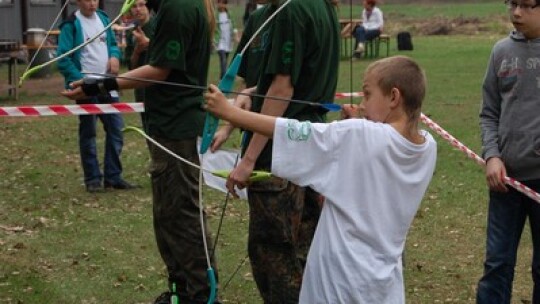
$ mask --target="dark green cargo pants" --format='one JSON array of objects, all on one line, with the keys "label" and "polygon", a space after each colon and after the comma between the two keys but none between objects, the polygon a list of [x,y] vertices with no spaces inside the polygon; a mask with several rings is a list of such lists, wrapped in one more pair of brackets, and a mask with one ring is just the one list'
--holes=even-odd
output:
[{"label": "dark green cargo pants", "polygon": [[[175,282],[181,303],[206,303],[210,288],[207,277],[207,265],[202,236],[202,232],[199,215],[199,173],[197,169],[183,163],[169,155],[154,145],[150,144],[150,150],[152,161],[150,170],[152,183],[154,228],[158,248],[162,258],[167,267],[170,283]],[[176,141],[156,139],[164,146],[178,155],[194,163],[199,164],[199,159],[196,147],[196,139]],[[206,237],[210,251],[213,247],[206,221],[206,213],[204,213]],[[217,274],[217,269],[213,258],[211,262]]]}]

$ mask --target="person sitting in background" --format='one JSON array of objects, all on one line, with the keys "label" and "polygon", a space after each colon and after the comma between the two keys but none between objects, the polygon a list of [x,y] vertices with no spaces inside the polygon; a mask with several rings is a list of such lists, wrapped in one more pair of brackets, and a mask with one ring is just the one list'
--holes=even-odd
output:
[{"label": "person sitting in background", "polygon": [[384,23],[382,11],[375,5],[377,4],[376,0],[364,0],[363,2],[364,8],[362,14],[362,24],[355,28],[354,32],[354,36],[356,40],[356,44],[355,55],[358,58],[362,57],[365,48],[364,45],[366,41],[372,40],[379,36],[382,32]]}]

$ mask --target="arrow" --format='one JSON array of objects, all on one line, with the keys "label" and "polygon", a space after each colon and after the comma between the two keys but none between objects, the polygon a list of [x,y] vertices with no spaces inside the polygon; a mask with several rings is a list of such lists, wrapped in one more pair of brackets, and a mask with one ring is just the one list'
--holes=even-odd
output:
[{"label": "arrow", "polygon": [[[274,100],[290,102],[308,105],[312,106],[321,107],[329,111],[335,112],[341,110],[341,105],[330,102],[322,103],[313,102],[304,100],[293,99],[289,99],[273,96],[251,93],[245,93],[229,90],[221,91],[225,94],[230,94],[248,96],[253,97],[264,98]],[[174,86],[186,88],[197,89],[205,91],[209,89],[203,86],[184,84],[165,81],[154,80],[136,77],[123,76],[119,76],[110,74],[96,73],[90,72],[83,72],[83,74],[100,76],[116,78],[150,83],[157,84]]]}]

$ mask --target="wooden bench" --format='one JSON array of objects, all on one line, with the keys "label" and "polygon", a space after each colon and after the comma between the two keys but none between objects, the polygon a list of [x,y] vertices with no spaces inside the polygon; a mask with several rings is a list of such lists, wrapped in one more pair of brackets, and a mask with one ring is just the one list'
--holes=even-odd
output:
[{"label": "wooden bench", "polygon": [[365,46],[365,57],[374,58],[378,58],[379,56],[380,44],[385,42],[386,46],[386,57],[390,56],[389,55],[390,36],[386,34],[381,34],[381,35],[374,39],[366,41]]}]

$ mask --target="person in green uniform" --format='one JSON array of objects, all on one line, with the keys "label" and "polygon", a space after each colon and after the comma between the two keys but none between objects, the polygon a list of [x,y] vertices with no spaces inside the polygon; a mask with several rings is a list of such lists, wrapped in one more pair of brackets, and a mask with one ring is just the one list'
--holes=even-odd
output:
[{"label": "person in green uniform", "polygon": [[[131,30],[127,32],[126,37],[125,60],[130,70],[145,65],[148,61],[148,47],[151,39],[153,38],[155,29],[155,15],[151,11],[146,0],[137,0],[133,7],[130,9],[130,13],[135,20],[136,26]],[[134,91],[135,101],[138,102],[144,102],[145,88],[136,88]],[[144,130],[148,132],[146,125],[146,113],[142,111],[141,116],[142,125]]]},{"label": "person in green uniform", "polygon": [[[180,162],[155,146],[151,146],[150,151],[152,162],[150,170],[153,196],[153,221],[157,245],[162,258],[167,267],[169,284],[176,286],[176,292],[180,303],[206,303],[210,292],[206,271],[207,267],[201,225],[199,221],[199,173],[197,169]],[[154,37],[150,42],[148,64],[123,74],[121,76],[141,78],[201,86],[206,86],[213,32],[215,28],[215,22],[211,0],[162,0],[156,18],[156,25]],[[147,86],[145,90],[145,104],[148,134],[171,151],[198,165],[199,159],[196,143],[197,137],[202,134],[205,116],[201,106],[203,99],[203,90],[182,88],[176,86],[156,85],[120,78],[105,78],[101,83],[77,82],[72,85],[72,90],[62,92],[67,98],[76,99],[101,90],[137,88]],[[170,303],[172,294],[170,289],[159,296],[154,303]],[[213,246],[206,228],[209,247]],[[214,259],[212,268],[216,269]]]},{"label": "person in green uniform", "polygon": [[[266,181],[247,184],[248,178],[254,169],[267,171],[271,170],[272,154],[272,141],[259,134],[247,133],[247,143],[242,159],[227,180],[227,188],[234,193],[236,187],[242,188],[247,186],[250,211],[248,250],[254,278],[264,303],[297,303],[307,254],[320,214],[319,195],[309,188],[300,187],[286,180],[275,177]],[[320,103],[332,101],[336,90],[339,61],[339,26],[334,3],[330,0],[292,0],[271,22],[269,26],[261,33],[261,45],[264,49],[261,71],[257,86],[257,93],[263,95],[306,100]],[[254,97],[251,110],[264,114],[317,122],[324,122],[325,112],[322,108],[293,103]],[[263,14],[265,19],[280,6],[283,1],[273,0]]]}]

